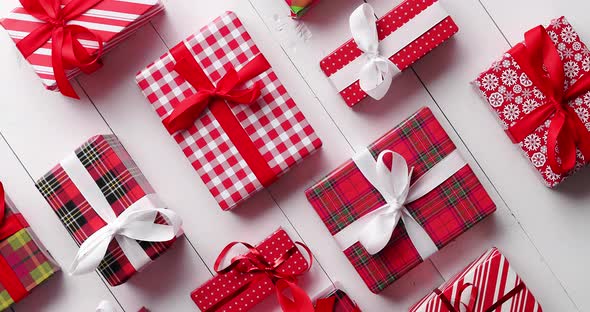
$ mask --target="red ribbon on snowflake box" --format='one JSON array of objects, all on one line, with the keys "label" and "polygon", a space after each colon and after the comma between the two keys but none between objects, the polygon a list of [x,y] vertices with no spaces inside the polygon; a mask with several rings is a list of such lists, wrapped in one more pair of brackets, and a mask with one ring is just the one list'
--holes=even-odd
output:
[{"label": "red ribbon on snowflake box", "polygon": [[566,178],[590,162],[590,73],[590,51],[566,19],[562,17],[552,21],[548,27],[538,26],[525,33],[525,41],[516,45],[476,79],[474,83],[480,93],[487,101],[497,116],[513,143],[518,144],[526,156],[541,175],[547,187],[555,187]]},{"label": "red ribbon on snowflake box", "polygon": [[378,100],[384,97],[394,77],[439,45],[448,39],[458,31],[458,27],[437,0],[406,0],[378,20],[371,6],[367,4],[362,5],[351,14],[350,21],[350,27],[353,38],[334,51],[320,62],[321,69],[332,82],[348,106],[354,106],[368,95]]},{"label": "red ribbon on snowflake box", "polygon": [[100,56],[134,33],[138,28],[146,24],[153,17],[165,9],[158,0],[20,0],[21,7],[17,7],[6,17],[0,20],[0,24],[6,29],[20,51],[42,80],[48,90],[58,90],[66,96],[78,98],[69,81],[81,72],[91,73],[100,67]]},{"label": "red ribbon on snowflake box", "polygon": [[412,307],[408,312],[459,312],[463,311],[474,312],[492,312],[496,311],[517,312],[542,312],[542,308],[533,295],[510,265],[505,256],[501,254],[497,248],[492,248],[468,266],[461,272],[425,297]]},{"label": "red ribbon on snowflake box", "polygon": [[136,76],[137,83],[208,188],[223,210],[232,209],[258,191],[272,183],[290,168],[320,147],[321,142],[276,75],[234,12],[227,12],[175,47]]},{"label": "red ribbon on snowflake box", "polygon": [[[215,271],[219,274],[192,292],[191,297],[202,312],[229,311],[247,311],[261,302],[275,292],[284,312],[314,312],[310,297],[297,284],[297,278],[309,270],[312,264],[312,255],[308,247],[301,243],[294,243],[283,229],[279,229],[255,247],[247,243],[237,242],[231,243],[223,249],[215,263]],[[247,253],[234,257],[229,265],[222,269],[222,264],[232,249],[240,245],[246,247]],[[305,249],[309,257],[309,263],[299,250],[298,245]],[[285,292],[290,292],[291,296],[287,296]]]}]

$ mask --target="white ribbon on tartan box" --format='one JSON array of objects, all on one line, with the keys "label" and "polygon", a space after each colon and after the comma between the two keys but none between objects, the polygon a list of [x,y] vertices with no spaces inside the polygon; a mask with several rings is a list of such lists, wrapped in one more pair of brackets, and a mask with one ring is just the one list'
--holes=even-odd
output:
[{"label": "white ribbon on tartan box", "polygon": [[[168,210],[156,194],[147,194],[130,206],[117,217],[109,203],[92,177],[75,153],[71,153],[68,157],[59,163],[72,182],[78,189],[89,205],[107,224],[89,237],[82,243],[70,269],[70,274],[74,275],[88,273],[94,271],[103,259],[111,241],[115,239],[133,267],[138,271],[151,261],[151,259],[137,241],[158,242],[164,242],[169,241],[181,233],[182,220],[175,212]],[[159,212],[167,220],[168,225],[154,223]]]}]

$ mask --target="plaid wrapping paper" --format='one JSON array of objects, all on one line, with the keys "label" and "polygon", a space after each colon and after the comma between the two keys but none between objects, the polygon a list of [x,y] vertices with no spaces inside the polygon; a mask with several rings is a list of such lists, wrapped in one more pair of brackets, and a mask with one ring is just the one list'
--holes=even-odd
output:
[{"label": "plaid wrapping paper", "polygon": [[[164,6],[157,0],[104,0],[93,8],[67,24],[80,25],[89,29],[103,41],[103,53],[107,52],[134,33],[139,28],[148,23],[151,18],[164,10]],[[23,8],[19,6],[1,20],[0,24],[4,27],[15,44],[28,35],[37,27],[42,24],[39,20],[32,16]],[[38,49],[35,53],[28,57],[27,61],[31,64],[47,89],[56,91],[57,87],[52,66],[51,54],[51,44],[49,40],[45,45]],[[92,38],[85,38],[81,44],[92,54],[96,54],[99,44]],[[68,80],[79,74],[81,70],[77,69],[67,70]],[[62,4],[66,4],[71,0],[61,0]]]},{"label": "plaid wrapping paper", "polygon": [[[225,274],[217,275],[192,292],[191,297],[201,311],[205,311],[226,300],[226,302],[217,307],[214,311],[221,312],[248,311],[275,292],[275,286],[269,277],[264,274],[242,273],[235,269]],[[271,263],[283,256],[289,250],[296,246],[295,244],[284,230],[280,228],[256,246],[266,260]],[[283,274],[290,274],[295,275],[304,272],[307,266],[307,261],[298,249],[277,270]],[[248,283],[247,288],[236,294],[230,293],[230,290],[239,290]]]},{"label": "plaid wrapping paper", "polygon": [[[154,192],[151,186],[116,136],[112,135],[99,135],[91,138],[77,149],[75,153],[94,180],[111,206],[117,216],[134,203],[146,195]],[[99,217],[67,175],[62,167],[58,164],[44,176],[37,181],[36,186],[55,212],[78,245],[82,244],[87,238],[107,224]],[[115,286],[124,283],[136,273],[136,269],[130,263],[117,242],[113,240],[109,246],[106,254],[98,269],[111,286]],[[165,242],[147,242],[139,241],[140,245],[151,259],[155,260],[171,246],[175,239]],[[167,224],[160,214],[155,221],[160,224]]]},{"label": "plaid wrapping paper", "polygon": [[[27,224],[23,221],[24,228],[6,239],[0,241],[0,258],[5,259],[8,264],[16,274],[21,283],[28,292],[44,282],[60,269],[45,248],[40,242]],[[0,281],[0,311],[5,309],[14,303],[13,299]],[[5,217],[19,213],[13,204],[7,196],[5,199],[6,206]]]},{"label": "plaid wrapping paper", "polygon": [[[468,266],[461,272],[438,288],[442,293],[450,302],[454,302],[463,286],[469,284],[473,284],[477,289],[477,300],[472,312],[482,312],[486,311],[501,298],[508,294],[515,289],[518,284],[524,285],[524,283],[511,266],[505,256],[501,254],[497,248],[492,248]],[[508,299],[493,311],[512,312],[542,312],[542,308],[529,289],[525,285],[521,291],[514,292],[514,296],[507,295]],[[449,312],[449,310],[442,302],[439,296],[433,292],[425,297],[412,307],[410,308],[409,312]],[[472,289],[467,288],[464,295],[461,297],[463,302],[468,303],[468,294]]]},{"label": "plaid wrapping paper", "polygon": [[[439,249],[441,248],[491,213],[495,211],[495,205],[469,166],[468,164],[432,191],[406,206],[414,218],[426,231]],[[353,162],[349,160],[306,191],[307,198],[329,230],[334,235],[353,222],[368,213],[384,205],[385,201],[378,192],[367,180]],[[412,183],[456,148],[440,124],[428,108],[423,108],[414,115],[370,145],[369,149],[375,158],[384,150],[392,150],[402,155],[406,160],[409,167],[413,167]],[[403,226],[399,225],[395,228],[392,238],[387,247],[373,257],[358,243],[343,251],[372,292],[378,293],[423,261],[410,240]]]},{"label": "plaid wrapping paper", "polygon": [[[337,289],[332,289],[326,294],[321,296],[319,300],[325,299],[329,299],[334,298],[334,303],[333,308],[330,312],[361,312],[360,308],[356,304],[343,290]],[[316,304],[316,311],[320,307]],[[318,312],[329,312],[325,311],[321,310]]]},{"label": "plaid wrapping paper", "polygon": [[[510,50],[506,53],[487,70],[481,73],[474,82],[479,93],[489,104],[503,128],[507,129],[523,116],[530,113],[547,102],[546,96],[532,83],[513,57]],[[564,64],[565,80],[565,90],[584,75],[590,73],[590,51],[564,16],[553,21],[545,28],[555,45]],[[573,171],[563,175],[555,173],[548,164],[547,141],[549,124],[547,121],[518,144],[523,153],[533,166],[540,174],[545,184],[550,187],[554,187],[584,166],[584,160],[582,154],[578,152],[576,167]],[[582,122],[590,129],[590,92],[582,95],[569,103],[574,109]]]},{"label": "plaid wrapping paper", "polygon": [[[272,69],[269,69],[244,85],[250,87],[260,80],[264,85],[260,98],[251,105],[229,104],[230,108],[247,134],[275,174],[282,175],[290,168],[320,147],[321,142]],[[173,136],[222,209],[228,210],[233,208],[263,187],[213,115],[207,108],[189,129],[177,132]],[[233,12],[227,12],[179,44],[186,45],[206,74],[215,82],[225,75],[227,66],[233,66],[237,70],[260,52],[241,22]],[[162,120],[166,118],[181,101],[196,92],[193,87],[174,71],[174,57],[168,53],[138,74],[135,80]]]}]

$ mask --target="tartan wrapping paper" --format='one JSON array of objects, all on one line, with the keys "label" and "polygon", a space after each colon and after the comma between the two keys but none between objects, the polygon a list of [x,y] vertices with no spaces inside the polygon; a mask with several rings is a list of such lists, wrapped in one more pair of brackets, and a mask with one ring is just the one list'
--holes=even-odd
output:
[{"label": "tartan wrapping paper", "polygon": [[[330,298],[334,298],[334,304],[332,312],[360,312],[361,310],[353,300],[343,290],[339,289],[331,289],[330,291],[320,297],[320,299]],[[317,311],[317,305],[316,308]]]},{"label": "tartan wrapping paper", "polygon": [[[0,257],[6,260],[9,265],[16,274],[24,288],[29,292],[44,282],[55,273],[59,271],[59,268],[44,246],[42,245],[26,222],[23,219],[24,228],[6,239],[0,241]],[[1,282],[0,283],[0,312],[15,303]],[[5,200],[6,206],[5,217],[19,213],[10,199],[6,196]]]},{"label": "tartan wrapping paper", "polygon": [[[460,288],[469,283],[473,284],[477,289],[477,299],[475,307],[471,312],[484,312],[497,301],[512,290],[520,283],[524,283],[510,265],[505,256],[500,253],[498,249],[494,247],[469,265],[464,270],[438,288],[451,302],[454,302],[458,293]],[[529,289],[525,285],[524,289],[518,292],[494,311],[511,312],[542,312],[542,308]],[[449,310],[435,293],[431,293],[422,299],[409,310],[411,312],[449,312]],[[468,294],[471,288],[467,288],[464,295],[461,297],[463,302],[468,303]]]},{"label": "tartan wrapping paper", "polygon": [[[439,249],[444,246],[487,216],[495,211],[495,205],[469,166],[468,164],[432,191],[406,206],[414,218],[426,231]],[[385,204],[384,199],[363,175],[351,159],[349,160],[306,191],[307,198],[333,236],[359,218]],[[409,167],[413,167],[412,183],[456,148],[452,141],[429,109],[425,107],[368,147],[375,159],[383,150],[392,150],[402,155],[406,160]],[[395,229],[390,242],[380,253],[372,256],[358,242],[343,251],[372,292],[378,293],[423,261],[414,247],[402,225],[398,225]]]},{"label": "tartan wrapping paper", "polygon": [[320,1],[318,0],[285,0],[285,2],[289,5],[291,13],[291,17],[297,19],[302,17],[312,6],[318,2]]},{"label": "tartan wrapping paper", "polygon": [[[214,312],[227,312],[248,311],[271,295],[275,293],[275,287],[271,279],[265,274],[242,273],[235,269],[225,274],[217,275],[192,292],[191,297],[201,311],[207,311],[220,302],[225,300],[226,302],[215,309]],[[295,244],[283,229],[280,228],[256,246],[266,260],[271,263],[280,258],[290,250],[295,247]],[[303,273],[307,266],[307,261],[298,249],[277,270],[283,274],[290,274],[294,275]]]},{"label": "tartan wrapping paper", "polygon": [[[150,19],[164,10],[164,6],[157,0],[104,0],[93,8],[67,24],[84,26],[97,35],[103,41],[103,55],[131,35],[142,26],[148,23]],[[0,23],[6,30],[15,44],[28,35],[42,23],[19,6],[2,19]],[[49,40],[45,45],[41,47],[33,54],[26,59],[41,79],[47,89],[57,91],[57,86],[54,75],[51,57],[51,44]],[[93,55],[97,53],[98,43],[92,38],[86,38],[81,43]],[[76,68],[65,71],[69,80],[80,74],[80,69]],[[71,0],[61,0],[63,6]]]},{"label": "tartan wrapping paper", "polygon": [[[398,52],[388,57],[402,71],[406,69],[433,49],[440,45],[454,35],[458,31],[458,27],[450,16],[449,16]],[[387,37],[412,19],[421,12],[437,2],[437,0],[405,0],[382,17],[377,20],[378,37],[380,41]],[[320,66],[325,75],[329,77],[357,58],[362,57],[362,52],[358,47],[354,40],[350,39],[319,62]],[[360,87],[358,79],[355,82],[343,90],[339,91],[346,104],[351,107],[357,104],[362,100],[368,96]]]},{"label": "tartan wrapping paper", "polygon": [[[111,206],[117,216],[134,203],[146,195],[155,192],[133,160],[115,135],[99,135],[93,137],[76,149],[75,153],[94,180]],[[82,244],[87,238],[106,225],[105,221],[99,217],[67,175],[59,163],[45,175],[37,181],[36,186],[70,233],[78,245]],[[123,252],[117,241],[113,240],[109,246],[106,254],[98,269],[111,286],[116,286],[125,282],[137,272]],[[139,241],[140,245],[153,261],[169,249],[175,239],[165,242],[149,242]],[[162,216],[158,215],[156,223],[167,224]]]},{"label": "tartan wrapping paper", "polygon": [[[260,98],[251,105],[229,104],[230,108],[273,172],[279,176],[321,146],[321,142],[272,69],[269,69],[244,85],[250,87],[260,80],[264,85]],[[264,188],[208,108],[189,129],[177,132],[173,136],[222,209],[230,210],[262,188]],[[237,70],[260,52],[241,22],[233,12],[227,12],[180,43],[186,45],[206,74],[215,82],[225,75],[227,66],[233,66]],[[167,53],[138,74],[135,80],[162,120],[166,118],[180,102],[197,91],[173,70],[175,61],[171,54]]]},{"label": "tartan wrapping paper", "polygon": [[[511,55],[511,49],[498,60],[494,62],[490,68],[480,74],[474,82],[475,86],[480,94],[488,103],[499,120],[502,127],[506,129],[518,120],[546,103],[546,97],[530,80]],[[590,51],[564,16],[551,21],[546,30],[554,43],[564,64],[565,80],[565,90],[584,75],[590,73]],[[584,167],[584,160],[582,155],[578,150],[576,167],[573,171],[562,175],[554,172],[549,165],[547,159],[547,140],[549,124],[547,121],[518,144],[525,156],[540,174],[545,184],[549,187],[555,187],[572,174]],[[574,109],[582,122],[590,129],[590,92],[582,95],[569,103]]]}]

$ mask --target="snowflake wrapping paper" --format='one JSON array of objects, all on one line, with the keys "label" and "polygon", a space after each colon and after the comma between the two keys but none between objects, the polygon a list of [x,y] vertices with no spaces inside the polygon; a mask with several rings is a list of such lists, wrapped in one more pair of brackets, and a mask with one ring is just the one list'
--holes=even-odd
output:
[{"label": "snowflake wrapping paper", "polygon": [[190,59],[195,71],[203,72],[203,79],[218,83],[234,69],[240,72],[255,60],[267,63],[267,69],[245,82],[245,87],[261,86],[261,94],[250,106],[221,100],[212,101],[187,129],[171,134],[222,209],[229,210],[270,184],[290,168],[320,147],[322,143],[257,47],[239,19],[233,12],[226,12],[195,34],[189,37],[137,75],[137,83],[164,123],[175,112],[175,108],[200,93],[174,69],[179,60]]},{"label": "snowflake wrapping paper", "polygon": [[533,295],[505,258],[496,247],[487,252],[468,266],[464,270],[448,281],[432,293],[426,296],[408,311],[413,312],[458,312],[463,311],[464,304],[472,312],[489,312],[494,311],[517,312],[542,312],[542,308]]},{"label": "snowflake wrapping paper", "polygon": [[26,221],[16,208],[9,198],[6,196],[2,199],[5,204],[5,208],[0,217],[0,311],[6,309],[13,304],[21,300],[36,287],[43,283],[60,269],[44,246],[40,242]]},{"label": "snowflake wrapping paper", "polygon": [[[144,197],[155,193],[152,187],[118,139],[115,135],[98,135],[91,138],[74,151],[71,156],[77,158],[101,192],[100,194],[92,194],[82,190],[87,185],[75,185],[64,166],[65,160],[61,162],[36,182],[37,187],[78,245],[84,243],[88,238],[107,224],[98,214],[89,202],[94,197],[104,197],[117,216]],[[134,267],[115,238],[109,245],[106,253],[98,268],[99,273],[107,280],[110,285],[116,286],[126,282],[143,267],[138,268]],[[169,249],[176,239],[165,242],[138,242],[150,260],[155,260]],[[155,223],[162,224],[168,224],[159,212]]]},{"label": "snowflake wrapping paper", "polygon": [[[449,178],[424,196],[406,205],[408,211],[425,231],[439,249],[495,211],[495,205],[469,165],[464,165]],[[353,160],[348,160],[306,191],[307,198],[334,237],[360,218],[385,205],[384,198],[362,173]],[[457,148],[429,109],[424,107],[415,114],[372,144],[368,148],[375,159],[383,150],[390,150],[401,154],[406,160],[409,167],[413,167],[412,181],[415,181]],[[372,292],[378,293],[394,282],[423,261],[407,234],[404,226],[400,224],[396,227],[388,244],[383,250],[372,257],[358,241],[349,247],[343,247],[343,251]]]},{"label": "snowflake wrapping paper", "polygon": [[[206,312],[219,312],[248,311],[275,292],[274,281],[265,272],[251,273],[246,273],[235,268],[226,273],[217,275],[192,292],[191,297],[201,311]],[[282,228],[277,230],[255,247],[268,263],[272,263],[288,255],[286,259],[278,268],[278,272],[285,275],[299,275],[307,271],[308,263],[286,232]]]},{"label": "snowflake wrapping paper", "polygon": [[348,295],[347,293],[342,290],[338,288],[330,288],[323,293],[315,302],[315,312],[361,312],[360,308],[357,305]]},{"label": "snowflake wrapping paper", "polygon": [[285,0],[288,5],[289,5],[291,12],[291,17],[296,19],[300,18],[309,11],[310,8],[320,0]]},{"label": "snowflake wrapping paper", "polygon": [[[447,40],[458,31],[458,27],[450,16],[446,13],[437,0],[406,0],[376,21],[381,54],[395,64],[400,71],[406,69],[433,49]],[[360,87],[358,78],[364,56],[354,40],[351,39],[320,61],[320,66],[325,75],[329,77],[347,105],[352,107],[368,96]]]},{"label": "snowflake wrapping paper", "polygon": [[[148,23],[150,19],[164,10],[164,6],[157,0],[103,0],[95,6],[80,16],[67,23],[67,25],[79,25],[87,28],[103,42],[103,55],[131,35],[142,26]],[[34,30],[43,25],[42,21],[34,17],[20,5],[0,21],[1,25],[5,28],[16,45]],[[57,86],[54,73],[52,58],[52,46],[50,40],[31,55],[27,59],[47,89],[57,91]],[[98,43],[94,38],[85,36],[81,42],[91,55],[95,55],[98,50]],[[73,68],[66,71],[67,78],[72,79],[81,72],[79,68]],[[74,0],[61,0],[62,6]]]},{"label": "snowflake wrapping paper", "polygon": [[[507,130],[523,118],[529,115],[551,101],[530,78],[519,64],[514,54],[518,52],[517,45],[506,53],[487,70],[480,74],[474,82],[476,89],[487,102],[494,112],[503,128]],[[565,78],[564,91],[590,72],[590,51],[564,16],[553,20],[546,28],[547,33],[557,49],[562,62]],[[582,168],[587,161],[578,149],[575,167],[569,172],[559,173],[550,166],[548,153],[549,145],[548,138],[551,120],[547,121],[534,130],[521,141],[517,143],[526,157],[540,174],[545,184],[550,187],[555,187],[572,174]],[[573,109],[586,128],[590,130],[590,93],[586,93],[579,96],[565,104]]]}]

